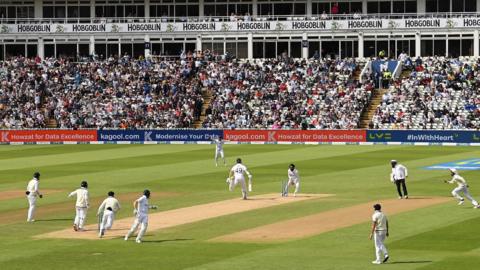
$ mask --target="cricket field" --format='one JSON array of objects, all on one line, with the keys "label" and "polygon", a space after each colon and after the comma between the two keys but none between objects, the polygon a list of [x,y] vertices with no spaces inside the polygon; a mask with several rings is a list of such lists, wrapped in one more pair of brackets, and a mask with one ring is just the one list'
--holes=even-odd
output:
[{"label": "cricket field", "polygon": [[[360,145],[224,145],[228,166],[214,167],[214,145],[187,144],[183,145],[0,145],[0,269],[163,269],[167,270],[194,269],[276,269],[393,269],[449,270],[462,269],[478,269],[480,262],[480,209],[474,209],[468,200],[460,207],[450,193],[455,186],[443,183],[451,178],[447,169],[427,170],[429,166],[480,158],[480,147],[468,147]],[[391,257],[385,265],[371,265],[374,258],[374,244],[368,239],[371,224],[372,206],[376,201],[382,203],[390,225],[390,237],[385,241]],[[141,195],[145,188],[152,192],[150,203],[160,207],[150,212],[149,228],[142,244],[136,244],[134,238],[126,242],[121,236],[132,222],[133,201]],[[96,237],[97,208],[109,190],[114,190],[122,205],[113,228],[103,240]],[[73,198],[67,198],[68,193],[78,188],[82,180],[88,180],[91,200],[87,220],[89,232],[74,232],[71,228],[75,211]],[[253,176],[253,190],[248,201],[242,201],[240,187],[229,193],[225,180],[237,157],[241,158]],[[28,203],[24,195],[26,186],[35,171],[41,172],[40,191],[46,195],[38,201],[34,224],[26,222]],[[411,199],[399,200],[389,177],[391,158],[408,167],[407,183]],[[297,198],[280,196],[281,182],[285,180],[289,163],[295,163],[301,175],[301,193]],[[480,200],[480,170],[460,170],[460,174],[469,182],[471,195]]]}]

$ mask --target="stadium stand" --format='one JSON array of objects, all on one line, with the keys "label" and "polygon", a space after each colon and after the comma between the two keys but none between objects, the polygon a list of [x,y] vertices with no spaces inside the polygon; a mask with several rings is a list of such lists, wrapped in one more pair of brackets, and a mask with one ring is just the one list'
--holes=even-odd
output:
[{"label": "stadium stand", "polygon": [[34,59],[18,58],[2,62],[2,67],[5,71],[1,77],[0,99],[3,106],[1,128],[46,128],[48,119],[53,119],[57,128],[181,128],[192,127],[194,120],[199,118],[202,105],[201,87],[193,69],[183,61],[172,62],[149,60],[134,60],[127,55],[119,59],[110,58],[105,61],[96,61],[81,63],[74,63],[64,59],[49,58],[37,63]]},{"label": "stadium stand", "polygon": [[472,59],[466,58],[457,59],[440,57],[430,57],[423,59],[418,58],[415,62],[414,70],[410,75],[395,82],[382,97],[382,103],[377,107],[376,112],[372,120],[373,128],[398,129],[476,129],[480,128],[480,124],[478,120],[480,113],[478,106],[480,102],[477,89],[478,75],[478,62]]},{"label": "stadium stand", "polygon": [[258,60],[252,64],[248,63],[237,65],[230,63],[216,63],[208,71],[209,77],[219,78],[219,82],[213,80],[208,86],[214,94],[203,125],[204,128],[260,128],[283,129],[349,129],[358,128],[360,114],[368,104],[373,87],[371,82],[360,85],[358,81],[351,79],[356,68],[356,63],[354,59],[335,60],[325,59],[319,60]]},{"label": "stadium stand", "polygon": [[[367,128],[416,129],[479,129],[478,64],[480,53],[480,1],[474,0],[427,0],[381,0],[333,1],[329,0],[269,1],[213,0],[204,1],[122,0],[108,1],[6,0],[0,2],[0,128],[22,129],[33,128],[253,128],[288,129],[344,129]],[[413,72],[402,73],[402,68]]]}]

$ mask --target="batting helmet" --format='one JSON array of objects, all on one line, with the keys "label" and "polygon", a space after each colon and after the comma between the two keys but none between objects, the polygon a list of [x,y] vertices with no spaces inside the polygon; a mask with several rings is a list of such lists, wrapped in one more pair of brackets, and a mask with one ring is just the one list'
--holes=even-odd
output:
[{"label": "batting helmet", "polygon": [[291,170],[295,169],[295,165],[294,164],[290,164],[289,167]]},{"label": "batting helmet", "polygon": [[34,178],[39,179],[40,177],[40,173],[39,172],[35,172],[33,175]]},{"label": "batting helmet", "polygon": [[108,196],[113,197],[114,197],[114,192],[113,191],[109,191],[108,194]]},{"label": "batting helmet", "polygon": [[451,168],[449,169],[452,174],[457,174],[458,172],[455,168]]},{"label": "batting helmet", "polygon": [[242,163],[242,162],[241,158],[237,158],[236,162],[238,163]]},{"label": "batting helmet", "polygon": [[147,188],[146,191],[145,189],[143,193],[148,199],[150,196],[150,192]]},{"label": "batting helmet", "polygon": [[80,186],[84,188],[88,188],[88,184],[87,181],[82,181]]},{"label": "batting helmet", "polygon": [[381,209],[381,205],[380,204],[376,204],[372,207],[377,211],[380,211]]}]

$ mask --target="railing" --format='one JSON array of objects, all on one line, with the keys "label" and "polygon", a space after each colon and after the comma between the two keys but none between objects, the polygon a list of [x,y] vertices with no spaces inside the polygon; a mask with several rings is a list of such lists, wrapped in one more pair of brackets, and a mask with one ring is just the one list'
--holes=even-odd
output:
[{"label": "railing", "polygon": [[397,67],[395,69],[393,73],[393,77],[394,79],[398,79],[400,77],[403,70],[404,63],[402,62],[404,61],[398,61]]},{"label": "railing", "polygon": [[316,20],[361,20],[384,19],[416,19],[439,18],[480,18],[480,13],[425,13],[421,14],[417,13],[409,13],[385,14],[381,13],[375,14],[344,14],[340,15],[324,14],[313,15],[309,16],[305,15],[279,16],[214,16],[192,17],[105,17],[83,18],[0,18],[0,24],[34,24],[57,23],[99,24],[102,23],[161,23],[172,22],[176,23],[191,22],[207,22],[258,21],[293,21]]}]

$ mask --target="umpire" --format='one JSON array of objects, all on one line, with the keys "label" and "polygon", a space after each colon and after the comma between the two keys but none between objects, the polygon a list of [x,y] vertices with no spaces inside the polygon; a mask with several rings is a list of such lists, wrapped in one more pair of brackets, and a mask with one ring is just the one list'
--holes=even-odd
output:
[{"label": "umpire", "polygon": [[[397,190],[399,196],[399,200],[403,198],[408,199],[408,193],[406,185],[405,180],[408,176],[408,172],[406,167],[400,164],[395,160],[391,160],[392,171],[391,176],[391,182],[396,184]],[[403,196],[402,193],[401,186],[403,190]]]}]

